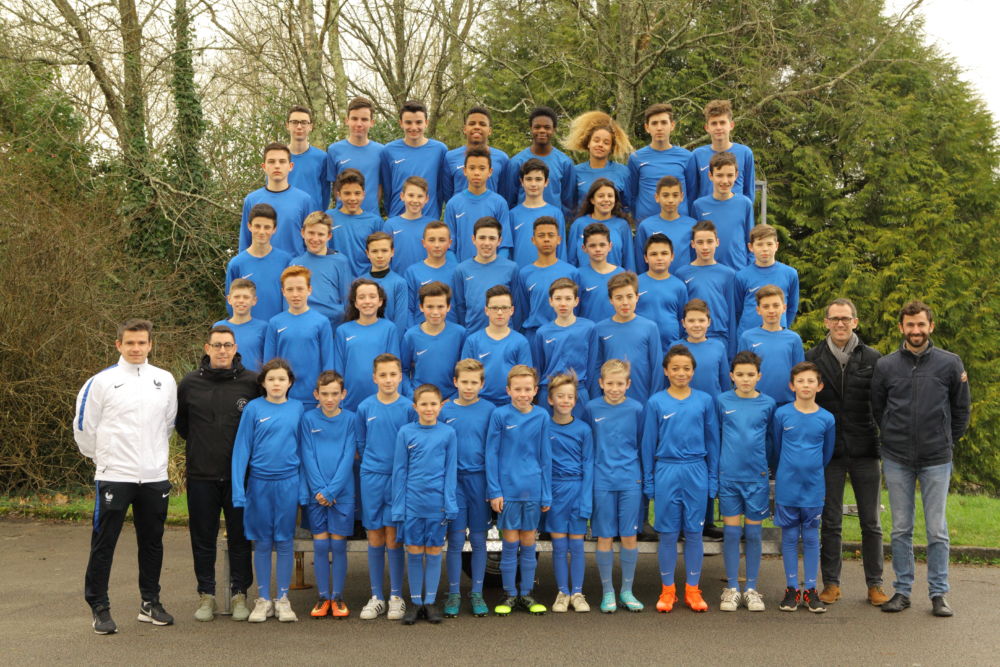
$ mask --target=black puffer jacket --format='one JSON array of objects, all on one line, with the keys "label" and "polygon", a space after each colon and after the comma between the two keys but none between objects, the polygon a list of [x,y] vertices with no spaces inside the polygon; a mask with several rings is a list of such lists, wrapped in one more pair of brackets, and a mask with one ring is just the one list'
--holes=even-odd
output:
[{"label": "black puffer jacket", "polygon": [[256,381],[257,374],[244,368],[237,353],[230,369],[212,369],[208,355],[203,356],[199,369],[188,373],[178,385],[178,407],[175,427],[179,435],[186,440],[186,466],[188,479],[200,480],[228,480],[231,476],[231,460],[233,445],[243,409],[249,401],[261,395],[260,388]]},{"label": "black puffer jacket", "polygon": [[836,420],[836,436],[834,458],[848,457],[853,458],[877,458],[879,454],[878,432],[870,401],[870,389],[875,365],[881,355],[878,351],[865,345],[860,339],[852,352],[846,367],[842,370],[839,362],[830,350],[825,339],[805,354],[805,358],[819,366],[825,386],[816,398],[819,405],[833,414]]}]

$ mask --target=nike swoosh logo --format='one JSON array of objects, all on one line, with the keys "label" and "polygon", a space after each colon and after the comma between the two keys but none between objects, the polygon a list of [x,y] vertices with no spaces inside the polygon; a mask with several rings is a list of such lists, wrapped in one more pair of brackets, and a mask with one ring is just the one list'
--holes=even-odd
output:
[{"label": "nike swoosh logo", "polygon": [[578,181],[577,184],[578,187],[580,187],[584,185],[586,183],[583,181]]},{"label": "nike swoosh logo", "polygon": [[373,416],[366,419],[368,420],[365,421],[369,422],[373,420],[377,419],[377,416]]},{"label": "nike swoosh logo", "polygon": [[399,164],[407,159],[405,158],[401,159],[394,160],[394,164]]},{"label": "nike swoosh logo", "polygon": [[424,354],[427,350],[428,349],[426,349],[422,350],[416,351],[416,355],[419,356]]},{"label": "nike swoosh logo", "polygon": [[557,339],[553,338],[549,338],[551,339],[545,339],[545,344],[549,344],[555,341]]},{"label": "nike swoosh logo", "polygon": [[506,428],[508,430],[512,429],[517,428],[518,425],[514,424],[516,425],[506,425],[505,429]]},{"label": "nike swoosh logo", "polygon": [[693,276],[692,278],[686,279],[684,281],[685,285],[686,284],[690,283],[693,279]]},{"label": "nike swoosh logo", "polygon": [[124,383],[115,385],[114,386],[113,388],[116,389],[121,387],[125,385],[124,384]]},{"label": "nike swoosh logo", "polygon": [[356,338],[356,335],[352,335],[345,338],[345,342],[349,342],[355,338]]},{"label": "nike swoosh logo", "polygon": [[491,354],[490,352],[485,352],[487,353],[482,353],[478,355],[478,358],[482,359]]},{"label": "nike swoosh logo", "polygon": [[537,284],[538,283],[532,283],[528,288],[528,292],[532,291]]},{"label": "nike swoosh logo", "polygon": [[596,289],[596,286],[593,286],[585,288],[585,291],[588,292],[593,290]]},{"label": "nike swoosh logo", "polygon": [[471,280],[476,276],[470,275],[465,278],[466,281]]},{"label": "nike swoosh logo", "polygon": [[342,225],[335,225],[330,229],[334,230],[338,229],[344,226]]},{"label": "nike swoosh logo", "polygon": [[703,171],[702,172],[708,169],[708,165],[705,166],[700,168],[699,171]]},{"label": "nike swoosh logo", "polygon": [[267,421],[272,418],[269,416],[267,417],[265,417],[258,420],[260,424]]},{"label": "nike swoosh logo", "polygon": [[751,347],[755,348],[761,345],[761,343],[759,342],[751,344]]},{"label": "nike swoosh logo", "polygon": [[428,280],[424,281],[421,281],[420,284],[421,286],[429,284],[433,280]]},{"label": "nike swoosh logo", "polygon": [[287,329],[287,325],[286,327],[284,327],[277,329],[277,333],[280,333]]},{"label": "nike swoosh logo", "polygon": [[322,429],[310,429],[310,432],[313,433],[317,433],[322,431]]},{"label": "nike swoosh logo", "polygon": [[514,226],[513,229],[516,230],[520,229],[524,224],[525,223],[521,223]]},{"label": "nike swoosh logo", "polygon": [[460,212],[462,213],[457,213],[455,217],[457,218],[455,219],[463,217],[465,214],[465,212]]},{"label": "nike swoosh logo", "polygon": [[450,419],[446,419],[444,423],[449,424],[456,420],[458,418],[448,418]]},{"label": "nike swoosh logo", "polygon": [[613,333],[612,335],[604,336],[603,335],[602,340],[606,341],[613,337]]},{"label": "nike swoosh logo", "polygon": [[789,431],[795,428],[795,426],[790,426],[788,427],[784,427],[783,430],[785,431]]},{"label": "nike swoosh logo", "polygon": [[724,414],[729,415],[727,414],[731,414],[737,411],[735,410],[726,410]]},{"label": "nike swoosh logo", "polygon": [[402,233],[403,230],[393,230],[393,235],[396,235]]},{"label": "nike swoosh logo", "polygon": [[640,168],[648,165],[650,163],[646,162],[642,162],[638,165]]},{"label": "nike swoosh logo", "polygon": [[676,412],[665,415],[663,415],[663,419],[666,420],[670,419],[672,417],[676,414]]},{"label": "nike swoosh logo", "polygon": [[416,443],[407,446],[407,449],[412,449],[416,447]]},{"label": "nike swoosh logo", "polygon": [[594,419],[595,422],[600,422],[604,420],[606,418],[604,417],[599,417]]},{"label": "nike swoosh logo", "polygon": [[167,498],[169,496],[169,492],[165,492],[167,493],[163,493],[161,497],[163,498]]},{"label": "nike swoosh logo", "polygon": [[251,278],[254,275],[251,271],[251,273],[241,276],[242,279],[247,279]]},{"label": "nike swoosh logo", "polygon": [[351,160],[349,159],[346,159],[338,161],[338,165],[342,165],[347,163]]},{"label": "nike swoosh logo", "polygon": [[649,290],[646,290],[638,292],[638,296],[641,296],[647,293],[648,291]]}]

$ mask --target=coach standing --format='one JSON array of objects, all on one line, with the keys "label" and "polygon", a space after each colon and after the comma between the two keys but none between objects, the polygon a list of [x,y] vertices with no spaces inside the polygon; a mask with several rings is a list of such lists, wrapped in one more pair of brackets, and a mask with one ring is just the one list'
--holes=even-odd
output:
[{"label": "coach standing", "polygon": [[836,441],[833,457],[825,470],[826,493],[821,532],[821,568],[824,587],[819,598],[826,604],[833,603],[841,597],[843,495],[846,478],[849,474],[856,499],[861,530],[863,567],[867,585],[867,600],[877,607],[889,600],[883,590],[883,548],[880,518],[880,498],[881,486],[878,433],[870,402],[870,389],[875,365],[881,354],[865,344],[855,332],[858,322],[856,307],[849,299],[837,298],[827,306],[824,323],[829,332],[826,338],[806,353],[806,359],[817,364],[823,376],[823,389],[817,397],[818,404],[836,417]]},{"label": "coach standing", "polygon": [[247,620],[249,612],[246,602],[246,592],[252,581],[251,545],[244,535],[243,510],[232,504],[231,462],[233,445],[244,406],[260,394],[256,374],[243,367],[232,329],[224,325],[213,327],[209,332],[200,367],[183,378],[178,387],[177,433],[186,441],[186,467],[189,526],[197,587],[200,598],[195,618],[200,621],[213,621],[216,608],[216,590],[215,571],[220,512],[225,516],[231,580],[227,582],[232,600],[232,620]]},{"label": "coach standing", "polygon": [[949,537],[945,513],[951,472],[953,447],[965,432],[969,423],[971,402],[967,376],[959,356],[934,346],[930,339],[934,326],[932,310],[924,302],[912,301],[900,310],[899,329],[904,338],[901,348],[879,360],[875,368],[871,394],[873,411],[880,424],[884,473],[892,515],[892,563],[896,578],[893,597],[881,607],[884,612],[899,612],[909,607],[914,574],[913,536],[915,487],[919,480],[926,524],[928,585],[934,616],[950,616],[954,614],[944,598],[948,591]]},{"label": "coach standing", "polygon": [[170,625],[174,621],[159,601],[159,583],[163,554],[162,539],[171,487],[167,472],[169,441],[176,413],[176,385],[171,373],[147,363],[152,344],[152,322],[131,318],[119,327],[115,344],[121,355],[117,363],[90,378],[78,394],[74,422],[74,437],[81,452],[95,463],[96,494],[90,555],[85,578],[85,597],[92,609],[94,631],[99,634],[114,634],[118,629],[110,614],[108,587],[114,551],[127,511],[131,505],[138,547],[139,583],[141,598],[138,620],[156,625]]}]

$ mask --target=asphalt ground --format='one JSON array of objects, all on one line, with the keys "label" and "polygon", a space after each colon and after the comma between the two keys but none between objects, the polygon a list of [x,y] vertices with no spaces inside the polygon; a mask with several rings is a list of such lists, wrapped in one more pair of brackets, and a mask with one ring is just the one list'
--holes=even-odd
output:
[{"label": "asphalt ground", "polygon": [[[134,533],[128,524],[122,532],[111,581],[112,611],[120,632],[111,636],[95,636],[82,591],[89,541],[90,525],[0,520],[0,652],[6,664],[277,664],[376,661],[383,664],[493,665],[618,663],[832,665],[1000,665],[1000,593],[1000,568],[970,565],[951,566],[953,619],[933,618],[926,595],[925,566],[918,564],[913,608],[898,614],[885,614],[867,604],[861,562],[852,560],[844,562],[844,598],[823,614],[781,612],[776,608],[784,587],[780,558],[765,558],[759,583],[769,609],[762,613],[718,611],[724,565],[720,556],[706,558],[701,585],[712,609],[699,615],[679,605],[670,615],[652,610],[660,588],[655,556],[640,556],[634,592],[648,609],[635,615],[621,610],[609,616],[596,611],[601,587],[590,556],[585,591],[595,610],[588,614],[549,614],[538,617],[518,612],[509,617],[474,618],[465,607],[461,616],[436,626],[421,621],[409,628],[388,620],[362,621],[356,617],[369,595],[365,554],[351,552],[345,598],[353,614],[346,620],[308,618],[315,594],[313,588],[291,592],[299,623],[240,624],[220,615],[211,623],[198,623],[192,617],[197,597],[187,530],[167,528],[161,599],[177,620],[173,627],[156,627],[136,621],[138,599]],[[555,595],[548,553],[539,562],[536,598],[549,605]],[[488,589],[487,602],[495,604],[501,592]],[[311,554],[306,555],[306,580],[311,583]],[[887,562],[886,578],[891,583],[891,565]]]}]

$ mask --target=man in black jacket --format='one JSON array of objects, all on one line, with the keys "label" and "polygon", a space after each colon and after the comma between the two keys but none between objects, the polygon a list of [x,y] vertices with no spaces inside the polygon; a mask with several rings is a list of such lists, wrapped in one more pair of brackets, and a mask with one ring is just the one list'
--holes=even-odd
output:
[{"label": "man in black jacket", "polygon": [[880,425],[883,472],[888,490],[893,522],[891,540],[895,595],[881,607],[885,612],[899,612],[909,607],[914,575],[914,559],[912,543],[915,487],[919,480],[926,526],[928,583],[933,615],[952,616],[952,611],[945,599],[948,590],[949,538],[945,512],[952,465],[952,449],[968,428],[971,402],[967,375],[959,357],[933,345],[930,339],[934,326],[932,310],[922,302],[913,300],[900,311],[899,328],[904,337],[901,348],[877,361],[872,383],[871,398],[873,412]]},{"label": "man in black jacket", "polygon": [[215,567],[220,511],[225,516],[231,577],[232,620],[246,620],[249,615],[245,594],[252,581],[251,545],[244,535],[243,509],[233,507],[231,495],[231,460],[233,445],[243,409],[249,401],[259,396],[260,390],[256,374],[243,368],[232,329],[217,325],[210,330],[199,369],[188,373],[178,385],[177,433],[186,440],[187,495],[191,541],[200,602],[194,617],[200,621],[213,621],[215,609]]},{"label": "man in black jacket", "polygon": [[876,607],[889,600],[882,588],[883,560],[882,530],[880,520],[880,479],[878,433],[870,404],[870,387],[875,365],[881,354],[864,343],[855,332],[858,322],[856,306],[848,299],[838,297],[827,306],[824,323],[829,332],[827,338],[806,353],[806,359],[817,364],[823,376],[823,389],[816,399],[820,406],[832,413],[836,420],[836,438],[834,454],[825,471],[826,492],[821,531],[821,569],[824,586],[819,598],[828,605],[841,597],[840,580],[842,565],[842,511],[845,481],[848,474],[855,494],[862,536],[862,553],[868,601]]}]

